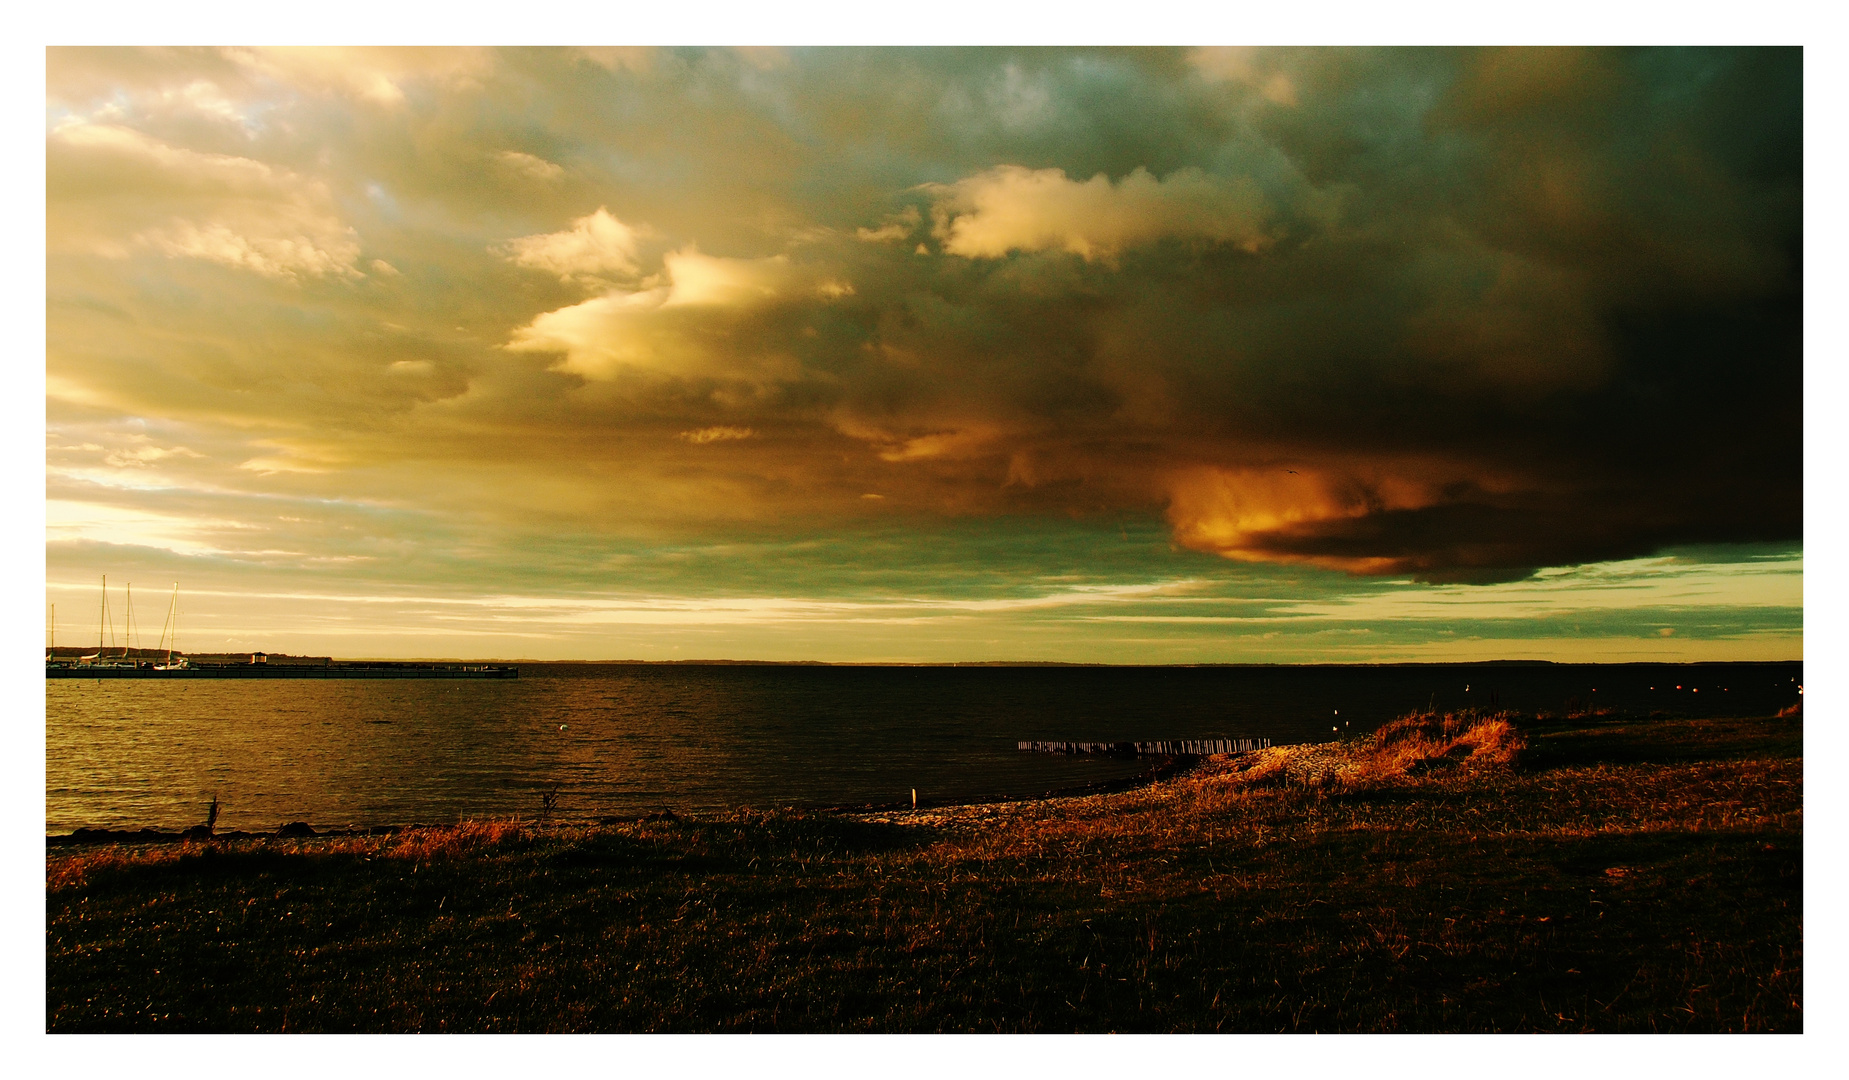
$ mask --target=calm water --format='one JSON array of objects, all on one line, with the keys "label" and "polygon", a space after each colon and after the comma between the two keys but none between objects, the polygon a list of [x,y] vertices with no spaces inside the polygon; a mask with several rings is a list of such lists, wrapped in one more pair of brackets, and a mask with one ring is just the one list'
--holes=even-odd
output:
[{"label": "calm water", "polygon": [[525,665],[515,681],[47,681],[47,830],[196,825],[214,792],[222,804],[220,828],[266,830],[296,819],[324,827],[417,823],[539,812],[541,793],[557,785],[559,815],[574,818],[733,807],[818,806],[906,801],[914,787],[925,802],[1031,793],[1139,772],[1135,762],[1018,753],[1021,739],[1100,740],[1264,736],[1280,743],[1328,738],[1333,724],[1364,731],[1413,708],[1482,705],[1559,710],[1571,699],[1602,706],[1693,714],[1767,713],[1797,700],[1803,666],[1794,663],[1719,665],[1310,667],[1300,668],[949,668]]}]

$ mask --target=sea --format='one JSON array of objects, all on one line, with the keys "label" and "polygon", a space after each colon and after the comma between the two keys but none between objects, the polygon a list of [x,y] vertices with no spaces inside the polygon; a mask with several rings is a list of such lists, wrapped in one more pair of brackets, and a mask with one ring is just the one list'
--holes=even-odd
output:
[{"label": "sea", "polygon": [[1390,719],[1420,709],[1618,710],[1675,715],[1767,715],[1800,700],[1803,664],[1792,663],[1575,665],[1522,663],[1320,666],[884,666],[523,663],[517,680],[47,680],[46,689],[46,830],[180,828],[201,823],[216,798],[219,830],[267,831],[298,820],[320,830],[516,817],[582,821],[670,812],[884,805],[932,805],[1041,794],[1133,778],[1150,760],[1017,751],[1018,740],[1120,741],[1260,737],[1282,744],[1367,733]]}]

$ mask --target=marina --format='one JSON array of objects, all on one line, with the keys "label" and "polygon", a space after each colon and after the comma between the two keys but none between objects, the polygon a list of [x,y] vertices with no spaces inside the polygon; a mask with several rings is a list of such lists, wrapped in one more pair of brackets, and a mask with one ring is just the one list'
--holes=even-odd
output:
[{"label": "marina", "polygon": [[390,662],[329,662],[325,664],[272,664],[264,662],[228,663],[189,663],[183,666],[145,662],[75,663],[64,664],[47,661],[46,679],[508,679],[518,678],[519,668],[511,665]]},{"label": "marina", "polygon": [[517,679],[518,667],[503,664],[420,661],[335,660],[331,657],[289,656],[262,652],[186,654],[177,651],[179,584],[175,582],[159,641],[152,650],[133,644],[137,637],[132,602],[132,585],[125,587],[121,644],[116,644],[105,575],[102,579],[98,621],[98,642],[94,653],[72,648],[59,649],[56,644],[56,607],[52,605],[47,617],[46,679]]}]

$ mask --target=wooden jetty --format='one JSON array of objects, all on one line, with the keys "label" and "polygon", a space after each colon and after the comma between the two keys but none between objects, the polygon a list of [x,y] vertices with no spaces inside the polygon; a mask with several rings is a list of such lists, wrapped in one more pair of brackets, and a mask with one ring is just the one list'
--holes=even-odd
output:
[{"label": "wooden jetty", "polygon": [[1106,754],[1126,756],[1143,755],[1205,755],[1247,752],[1270,747],[1273,743],[1267,738],[1225,738],[1221,739],[1122,742],[1019,741],[1016,749],[1023,751],[1069,754]]}]

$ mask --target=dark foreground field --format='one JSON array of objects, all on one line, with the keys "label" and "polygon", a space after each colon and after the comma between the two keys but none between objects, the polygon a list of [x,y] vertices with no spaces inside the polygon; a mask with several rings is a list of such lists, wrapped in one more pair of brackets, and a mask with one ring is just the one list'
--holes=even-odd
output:
[{"label": "dark foreground field", "polygon": [[1209,761],[1179,779],[1116,795],[877,816],[777,813],[549,830],[500,822],[390,836],[48,849],[47,1025],[53,1031],[1797,1031],[1802,1029],[1802,733],[1797,717],[1726,721],[1587,717],[1554,721],[1426,717],[1370,740]]}]

